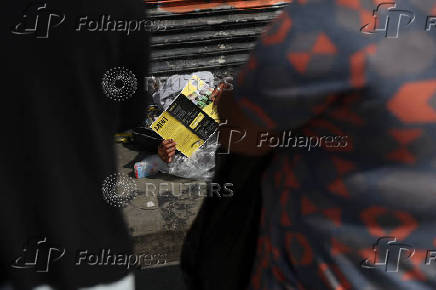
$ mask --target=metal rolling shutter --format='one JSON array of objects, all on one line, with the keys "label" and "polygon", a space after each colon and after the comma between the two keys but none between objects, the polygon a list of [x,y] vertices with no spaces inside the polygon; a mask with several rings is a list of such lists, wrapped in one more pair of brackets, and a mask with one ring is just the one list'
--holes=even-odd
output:
[{"label": "metal rolling shutter", "polygon": [[149,9],[151,21],[165,25],[166,29],[153,32],[152,43],[152,54],[151,75],[165,77],[174,74],[179,74],[202,70],[208,70],[218,75],[233,75],[237,68],[247,60],[250,51],[254,46],[255,42],[264,28],[280,11],[289,1],[284,0],[278,1],[208,1],[194,1],[171,0],[167,1],[145,1]]}]

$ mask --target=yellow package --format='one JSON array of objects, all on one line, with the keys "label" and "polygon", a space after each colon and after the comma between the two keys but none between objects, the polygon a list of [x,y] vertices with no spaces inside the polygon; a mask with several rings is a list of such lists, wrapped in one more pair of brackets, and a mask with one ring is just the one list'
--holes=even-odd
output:
[{"label": "yellow package", "polygon": [[189,157],[200,147],[204,144],[204,140],[201,139],[166,111],[158,118],[154,121],[152,125],[152,129],[165,139],[173,139],[176,143],[176,149],[183,153],[185,156]]}]

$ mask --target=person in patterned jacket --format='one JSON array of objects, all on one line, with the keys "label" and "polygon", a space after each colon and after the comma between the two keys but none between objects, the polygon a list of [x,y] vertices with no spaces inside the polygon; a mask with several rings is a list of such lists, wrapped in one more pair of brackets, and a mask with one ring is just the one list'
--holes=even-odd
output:
[{"label": "person in patterned jacket", "polygon": [[273,160],[264,172],[262,182],[263,208],[255,263],[248,289],[436,289],[436,23],[436,2],[432,0],[407,0],[389,1],[365,0],[293,0],[262,36],[236,81],[234,91],[225,93],[219,105],[221,119],[229,121],[227,126],[221,126],[221,144],[229,144],[230,129],[235,127],[245,131],[245,138],[239,142],[230,141],[230,151],[238,153],[257,156],[273,150]]}]

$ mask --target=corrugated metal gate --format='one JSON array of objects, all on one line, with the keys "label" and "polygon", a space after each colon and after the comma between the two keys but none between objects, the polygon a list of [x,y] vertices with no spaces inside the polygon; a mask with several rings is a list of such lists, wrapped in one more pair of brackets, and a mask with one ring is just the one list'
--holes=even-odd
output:
[{"label": "corrugated metal gate", "polygon": [[247,60],[249,53],[266,24],[272,20],[289,1],[285,0],[247,1],[185,1],[181,0],[151,1],[145,1],[148,6],[151,20],[167,27],[153,32],[152,43],[152,56],[151,71],[152,75],[166,77],[173,74],[179,74],[202,70],[208,70],[218,75],[233,75],[236,69]]}]

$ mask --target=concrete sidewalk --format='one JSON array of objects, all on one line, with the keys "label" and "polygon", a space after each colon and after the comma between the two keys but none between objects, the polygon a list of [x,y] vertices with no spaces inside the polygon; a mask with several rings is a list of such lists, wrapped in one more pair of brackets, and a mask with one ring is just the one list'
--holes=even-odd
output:
[{"label": "concrete sidewalk", "polygon": [[[135,179],[138,191],[138,195],[123,211],[128,225],[135,242],[135,252],[138,254],[144,254],[157,255],[166,257],[166,263],[179,262],[180,251],[186,232],[189,228],[198,211],[206,191],[206,187],[204,182],[180,178],[165,174],[160,173],[152,178]],[[131,150],[120,144],[116,144],[119,172],[133,177],[133,163],[141,160],[147,156],[137,151]],[[157,270],[146,270],[149,271],[159,271]]]}]

